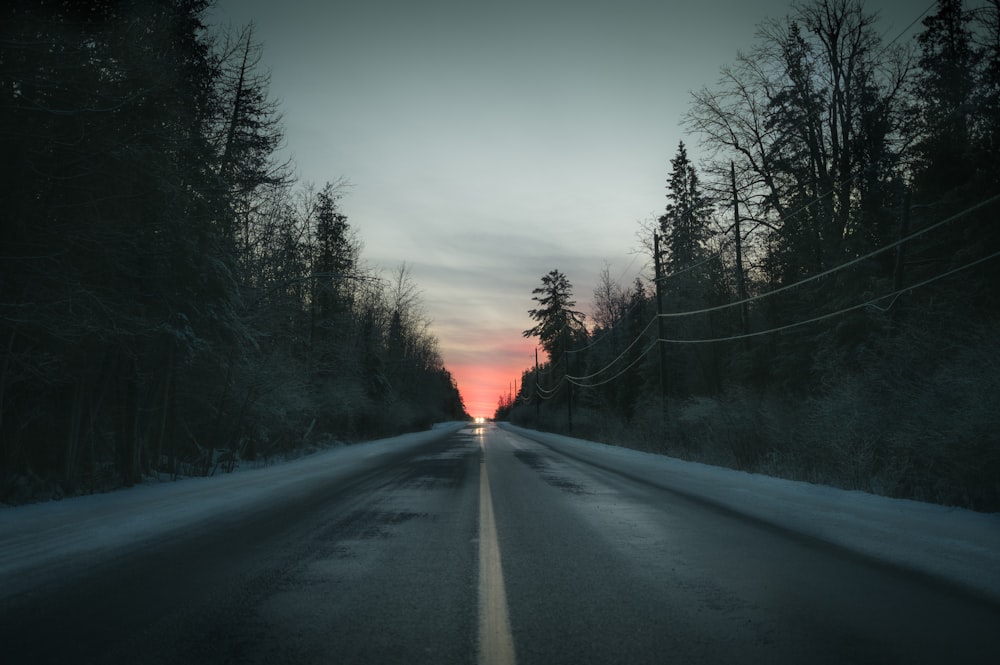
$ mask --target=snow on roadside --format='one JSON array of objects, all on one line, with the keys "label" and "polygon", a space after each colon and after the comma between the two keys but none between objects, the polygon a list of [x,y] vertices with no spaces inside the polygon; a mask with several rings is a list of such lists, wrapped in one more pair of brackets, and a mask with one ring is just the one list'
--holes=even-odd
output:
[{"label": "snow on roadside", "polygon": [[133,548],[150,545],[180,531],[211,528],[221,520],[235,520],[292,494],[299,494],[352,477],[383,462],[386,457],[399,455],[468,425],[458,422],[444,424],[431,430],[361,444],[332,448],[274,466],[206,478],[187,478],[174,482],[141,485],[131,489],[0,509],[0,598],[27,590],[34,585],[79,570],[100,559],[128,554]]},{"label": "snow on roadside", "polygon": [[503,428],[533,440],[575,459],[716,505],[726,509],[810,537],[883,562],[913,570],[959,586],[1000,603],[1000,513],[985,514],[959,508],[879,496],[679,460],[675,458],[502,424]]},{"label": "snow on roadside", "polygon": [[[521,434],[576,459],[770,523],[885,562],[931,575],[1000,602],[1000,513],[988,514],[747,473],[568,437],[503,425],[505,429]],[[195,478],[52,502],[0,508],[0,598],[29,590],[36,584],[81,569],[94,561],[127,554],[135,548],[152,545],[183,530],[210,529],[221,520],[237,519],[291,494],[306,493],[378,466],[388,457],[399,455],[468,425],[453,422],[428,431],[362,444],[333,448],[275,466],[209,478]]]}]

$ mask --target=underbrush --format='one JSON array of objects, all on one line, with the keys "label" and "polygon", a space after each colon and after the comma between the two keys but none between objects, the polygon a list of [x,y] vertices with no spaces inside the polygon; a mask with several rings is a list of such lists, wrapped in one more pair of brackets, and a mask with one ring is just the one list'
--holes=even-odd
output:
[{"label": "underbrush", "polygon": [[945,346],[938,337],[915,328],[863,353],[855,370],[844,370],[837,362],[817,374],[815,387],[809,394],[731,386],[718,395],[663,402],[653,396],[638,405],[630,421],[585,407],[574,412],[574,426],[569,433],[564,411],[543,412],[541,422],[535,422],[534,411],[523,407],[511,415],[516,423],[705,463],[842,488],[992,512],[1000,510],[1000,345],[992,328],[985,325],[952,337]]}]

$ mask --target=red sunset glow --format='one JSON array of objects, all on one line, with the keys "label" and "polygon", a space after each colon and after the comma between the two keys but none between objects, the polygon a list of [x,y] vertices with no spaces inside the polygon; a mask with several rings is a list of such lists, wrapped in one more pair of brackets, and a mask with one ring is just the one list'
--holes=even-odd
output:
[{"label": "red sunset glow", "polygon": [[494,346],[494,353],[484,358],[482,362],[472,363],[464,363],[456,360],[446,361],[446,367],[455,379],[461,393],[467,412],[472,416],[492,417],[496,409],[499,396],[508,392],[514,381],[520,382],[522,372],[533,364],[536,345],[534,340],[515,338]]}]

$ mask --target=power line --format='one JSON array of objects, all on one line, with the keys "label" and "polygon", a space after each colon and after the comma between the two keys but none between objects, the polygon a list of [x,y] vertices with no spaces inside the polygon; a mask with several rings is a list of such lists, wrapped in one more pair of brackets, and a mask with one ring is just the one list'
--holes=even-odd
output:
[{"label": "power line", "polygon": [[[653,323],[660,317],[669,318],[676,318],[718,311],[765,298],[819,279],[856,264],[934,230],[957,219],[992,203],[1000,198],[1000,193],[949,217],[888,244],[881,248],[820,273],[788,285],[738,301],[722,305],[676,313],[656,314],[624,351],[602,368],[585,376],[571,376],[570,379],[576,381],[585,381],[596,377],[608,371],[640,341]],[[741,339],[768,333],[764,331],[752,334],[703,341],[722,341],[732,339]],[[872,303],[883,299],[889,296],[881,296]],[[581,352],[591,346],[576,350]],[[664,340],[680,343],[680,340]],[[897,294],[905,291],[908,289],[901,289]]]},{"label": "power line", "polygon": [[915,24],[926,16],[937,4],[937,0],[933,0],[922,13],[913,20],[890,41],[886,46],[891,46],[912,28]]},{"label": "power line", "polygon": [[[998,251],[914,284],[839,310],[800,321],[757,332],[713,338],[693,339],[656,339],[636,358],[627,366],[610,378],[594,383],[584,383],[579,380],[586,377],[565,377],[571,384],[584,388],[599,387],[619,378],[632,368],[660,342],[675,344],[703,344],[734,341],[776,333],[822,321],[867,307],[872,307],[886,313],[903,293],[926,286],[932,283],[1000,257],[1000,251]],[[887,298],[893,298],[888,306],[882,307],[876,303]]]},{"label": "power line", "polygon": [[[728,248],[730,242],[727,238],[720,248],[714,251],[705,258],[693,264],[669,274],[660,277],[659,281],[663,282],[706,264],[716,259],[721,259],[724,251]],[[654,278],[654,282],[657,280]]]},{"label": "power line", "polygon": [[766,298],[823,278],[857,264],[935,230],[964,216],[1000,200],[1000,193],[977,204],[897,240],[889,243],[882,247],[821,272],[793,283],[731,303],[694,310],[674,313],[665,313],[658,315],[667,318],[676,318],[719,311]]},{"label": "power line", "polygon": [[[567,354],[572,354],[579,353],[586,351],[595,346],[609,336],[613,334],[613,327],[603,331],[601,335],[597,337],[585,346],[575,349],[569,349],[564,352]],[[644,300],[636,299],[618,319],[620,321],[631,315],[638,307],[645,304]],[[559,334],[560,334],[568,328],[564,325]]]},{"label": "power line", "polygon": [[658,320],[655,315],[633,341],[614,359],[603,368],[587,376],[569,376],[566,378],[577,380],[585,380],[596,377],[609,369],[631,350],[643,337],[652,325]]},{"label": "power line", "polygon": [[832,312],[801,321],[761,331],[744,334],[708,339],[681,340],[673,339],[659,339],[660,342],[679,344],[702,344],[738,340],[770,334],[814,323],[866,307],[874,307],[882,312],[889,310],[875,304],[887,298],[893,298],[893,303],[899,295],[927,285],[996,258],[1000,256],[1000,250],[991,254],[917,283],[882,295],[864,302]]},{"label": "power line", "polygon": [[630,370],[651,351],[657,346],[659,340],[653,340],[651,344],[645,349],[625,367],[616,374],[608,378],[596,383],[582,383],[581,380],[588,377],[575,377],[565,376],[566,380],[574,385],[585,388],[590,388],[602,386],[617,379]]},{"label": "power line", "polygon": [[[661,277],[659,281],[663,281],[681,274],[698,267],[718,258],[722,258],[722,253],[729,245],[728,239],[719,249],[714,251],[706,258],[696,263],[681,269],[669,275]],[[579,348],[566,350],[565,353],[570,354],[579,353],[591,349],[613,333],[613,329],[608,329],[603,331],[601,335],[595,338],[588,344]],[[645,300],[635,299],[626,310],[618,319],[619,321],[629,316],[639,307],[645,304]],[[622,277],[628,272],[628,268],[622,273]],[[559,333],[566,329],[565,324]],[[621,278],[618,281],[620,284]]]},{"label": "power line", "polygon": [[[999,195],[972,208],[898,240],[870,253],[824,272],[769,292],[731,303],[710,308],[674,313],[663,313],[664,318],[673,318],[716,311],[754,301],[809,282],[823,277],[895,247],[930,231],[982,206],[987,205],[1000,196]],[[720,258],[732,242],[727,238],[720,247],[702,260],[659,278],[661,283]],[[831,189],[782,217],[777,221],[783,223],[799,214],[805,210],[833,194],[835,190]],[[575,349],[566,350],[566,353],[580,353],[594,347],[612,332],[608,330],[585,346]],[[861,168],[844,182],[850,182],[864,172]],[[635,301],[625,315],[631,314],[641,303]]]},{"label": "power line", "polygon": [[[676,318],[719,311],[763,299],[823,278],[857,264],[928,233],[966,215],[991,204],[1000,199],[1000,193],[949,217],[870,252],[827,270],[768,292],[749,297],[727,304],[683,312],[665,313],[654,316],[633,341],[614,359],[602,368],[586,376],[575,377],[565,373],[553,389],[547,391],[549,400],[561,386],[563,378],[571,384],[586,388],[604,385],[617,379],[634,367],[641,359],[660,343],[697,344],[739,340],[773,333],[821,321],[866,307],[873,307],[882,311],[889,311],[901,294],[926,285],[1000,256],[1000,251],[915,284],[844,309],[767,330],[711,339],[686,340],[656,339],[625,367],[611,377],[596,383],[582,383],[609,370],[631,350],[644,336],[652,324],[660,318]],[[719,248],[700,261],[658,279],[660,283],[722,257],[729,244],[728,238]],[[783,216],[777,221],[783,223],[834,194],[833,188]],[[894,44],[935,6],[937,2],[932,2],[927,8],[891,40],[887,46]],[[582,352],[594,347],[613,331],[609,330],[582,348],[566,350],[567,354]],[[845,180],[843,184],[849,183],[863,174],[864,169],[860,169]],[[636,301],[625,314],[630,314],[642,303]],[[891,297],[891,302],[884,308],[877,303]],[[627,273],[635,258],[621,275]],[[536,387],[540,392],[544,390],[536,382]]]},{"label": "power line", "polygon": [[536,380],[535,383],[535,387],[539,394],[543,399],[549,399],[557,393],[562,386],[562,382],[566,377],[565,373],[556,383],[554,387],[550,389],[543,388]]},{"label": "power line", "polygon": [[[878,249],[827,270],[794,283],[760,294],[722,305],[683,312],[665,313],[659,315],[665,318],[676,318],[719,311],[759,300],[822,278],[859,263],[929,232],[979,208],[986,206],[1000,198],[1000,194],[946,219],[888,244]],[[728,238],[720,247],[702,260],[669,274],[658,278],[661,283],[722,257],[729,244]],[[776,223],[784,223],[834,194],[835,190],[833,187],[779,218]],[[937,3],[930,3],[925,10],[912,21],[888,43],[887,47],[895,43],[919,21],[931,11]],[[610,334],[610,329],[583,347],[566,350],[567,354],[580,353],[594,347]],[[860,168],[841,183],[848,184],[863,174],[866,169]],[[635,302],[626,313],[630,314],[640,303]],[[636,339],[629,347],[637,343]],[[612,364],[618,360],[620,355]]]},{"label": "power line", "polygon": [[[835,188],[831,186],[828,190],[824,192],[790,212],[787,212],[776,220],[774,224],[783,224],[810,208],[835,194]],[[937,3],[935,0],[927,6],[927,8],[886,44],[886,48],[890,47],[897,41],[934,8]],[[729,242],[725,242],[723,246],[716,250],[707,258],[703,261],[661,278],[664,281],[698,266],[711,260],[717,256],[721,257]],[[861,167],[844,179],[840,184],[845,185],[850,183],[865,173],[866,168]],[[747,221],[757,221],[758,227],[762,222],[752,219]]]}]

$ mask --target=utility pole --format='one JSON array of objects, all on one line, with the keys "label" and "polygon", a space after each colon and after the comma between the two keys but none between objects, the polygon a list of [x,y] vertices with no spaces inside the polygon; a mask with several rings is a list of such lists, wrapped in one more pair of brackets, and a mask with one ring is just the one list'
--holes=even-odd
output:
[{"label": "utility pole", "polygon": [[[905,243],[901,243],[896,247],[894,271],[893,276],[893,291],[897,293],[901,290],[904,279],[905,257]],[[909,234],[911,198],[911,191],[907,189],[904,195],[903,207],[900,226],[900,239],[904,238]],[[899,308],[892,310],[891,317],[894,322],[898,316]]]},{"label": "utility pole", "polygon": [[735,249],[738,297],[740,301],[741,330],[743,335],[749,334],[748,307],[743,265],[741,228],[735,174],[734,162],[731,160],[731,179],[733,202]]},{"label": "utility pole", "polygon": [[536,428],[540,420],[540,407],[541,397],[539,381],[540,379],[538,359],[538,351],[536,347],[535,352],[535,371],[534,375],[535,385],[535,392],[536,420]]},{"label": "utility pole", "polygon": [[654,254],[655,278],[657,309],[657,319],[659,362],[659,368],[662,406],[665,415],[667,407],[667,388],[666,361],[664,341],[665,337],[662,297],[662,272],[659,243],[659,235],[654,232]]},{"label": "utility pole", "polygon": [[564,368],[564,380],[566,381],[567,393],[567,409],[568,431],[572,433],[572,411],[573,385],[568,378],[569,370],[569,356],[567,338],[568,330],[568,326],[564,326],[562,333]]}]

